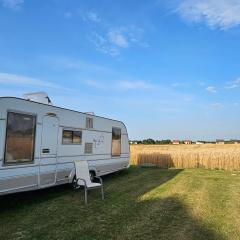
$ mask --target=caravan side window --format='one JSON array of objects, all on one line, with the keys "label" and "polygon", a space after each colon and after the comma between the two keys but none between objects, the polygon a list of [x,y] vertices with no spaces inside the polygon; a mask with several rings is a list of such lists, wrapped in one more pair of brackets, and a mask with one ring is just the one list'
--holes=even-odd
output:
[{"label": "caravan side window", "polygon": [[82,131],[75,131],[67,130],[63,130],[62,141],[63,144],[82,144]]},{"label": "caravan side window", "polygon": [[29,162],[33,162],[34,157],[35,137],[36,120],[36,116],[25,114],[10,112],[8,112],[7,125],[6,139],[5,154],[5,164],[15,164]]},{"label": "caravan side window", "polygon": [[121,129],[117,128],[112,128],[112,156],[120,156],[121,154]]},{"label": "caravan side window", "polygon": [[93,118],[91,117],[86,117],[86,128],[93,128]]}]

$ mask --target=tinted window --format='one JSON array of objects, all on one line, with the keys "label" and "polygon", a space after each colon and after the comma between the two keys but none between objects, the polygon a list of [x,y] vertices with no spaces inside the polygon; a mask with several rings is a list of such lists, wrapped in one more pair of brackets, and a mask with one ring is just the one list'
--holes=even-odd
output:
[{"label": "tinted window", "polygon": [[31,115],[10,112],[8,113],[7,126],[6,142],[5,155],[5,163],[10,164],[25,162],[32,162],[34,157],[35,132],[36,121],[36,117]]},{"label": "tinted window", "polygon": [[77,131],[63,130],[63,134],[62,143],[65,144],[81,144],[82,140],[82,133],[81,131]]},{"label": "tinted window", "polygon": [[112,156],[120,156],[121,154],[121,129],[117,128],[112,128]]},{"label": "tinted window", "polygon": [[71,144],[72,142],[72,131],[64,130],[63,131],[63,139],[62,140],[63,144]]},{"label": "tinted window", "polygon": [[89,117],[86,117],[86,128],[93,128],[93,118]]},{"label": "tinted window", "polygon": [[73,143],[81,143],[82,137],[82,132],[80,131],[73,131]]}]

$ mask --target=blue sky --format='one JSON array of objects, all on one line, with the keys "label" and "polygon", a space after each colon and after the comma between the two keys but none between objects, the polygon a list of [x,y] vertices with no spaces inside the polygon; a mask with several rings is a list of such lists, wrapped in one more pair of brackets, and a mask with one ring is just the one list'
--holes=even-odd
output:
[{"label": "blue sky", "polygon": [[24,92],[47,91],[55,105],[82,111],[92,111],[96,114],[121,120],[127,125],[130,139],[154,138],[159,139],[177,139],[210,140],[218,138],[240,138],[240,96],[240,0],[156,0],[142,1],[138,0],[124,1],[96,0],[89,1],[45,0],[41,1],[25,0],[0,0],[0,96],[16,96],[21,97]]}]

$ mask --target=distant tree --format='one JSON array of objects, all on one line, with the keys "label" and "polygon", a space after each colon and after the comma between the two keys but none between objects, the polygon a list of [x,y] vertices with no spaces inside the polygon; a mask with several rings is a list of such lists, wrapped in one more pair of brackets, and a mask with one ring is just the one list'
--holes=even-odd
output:
[{"label": "distant tree", "polygon": [[168,140],[156,140],[155,143],[158,144],[163,144],[161,145],[166,144],[171,144],[172,143],[171,140],[167,139]]},{"label": "distant tree", "polygon": [[141,142],[144,144],[155,144],[155,140],[154,140],[150,138],[149,139],[145,139]]}]

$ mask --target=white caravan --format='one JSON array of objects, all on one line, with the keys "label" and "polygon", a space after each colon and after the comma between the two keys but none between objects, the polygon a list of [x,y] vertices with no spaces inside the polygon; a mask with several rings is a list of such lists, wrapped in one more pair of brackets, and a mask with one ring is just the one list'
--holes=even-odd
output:
[{"label": "white caravan", "polygon": [[25,95],[25,99],[10,97],[0,97],[0,195],[16,192],[25,191],[43,188],[66,183],[73,183],[75,175],[74,160],[87,160],[89,164],[90,173],[99,176],[125,169],[129,167],[130,152],[128,136],[126,127],[122,122],[98,116],[88,113],[83,113],[71,110],[53,106],[48,96],[41,93],[30,95]]}]

